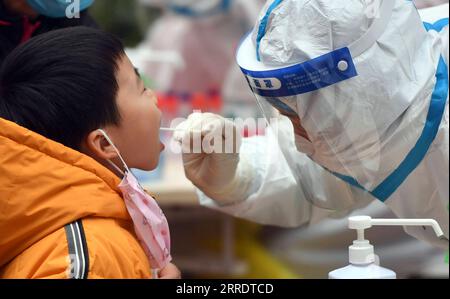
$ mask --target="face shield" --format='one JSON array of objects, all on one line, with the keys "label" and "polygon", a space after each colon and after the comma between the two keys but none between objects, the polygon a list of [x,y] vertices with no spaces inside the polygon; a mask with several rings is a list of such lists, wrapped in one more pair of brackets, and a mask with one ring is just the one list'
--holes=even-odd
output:
[{"label": "face shield", "polygon": [[[254,31],[245,38],[238,49],[237,61],[244,74],[269,127],[276,131],[273,122],[289,119],[294,131],[292,137],[298,150],[330,172],[356,186],[369,191],[375,190],[394,172],[408,154],[423,129],[423,124],[412,124],[411,118],[416,117],[425,121],[427,109],[414,112],[407,110],[414,104],[420,109],[417,99],[420,94],[433,91],[439,56],[438,51],[432,51],[431,57],[424,57],[433,47],[412,1],[394,0],[369,1],[365,0],[308,1],[276,0],[268,2]],[[296,158],[292,151],[285,149],[283,153],[293,173],[301,184]],[[286,146],[279,144],[282,150]],[[428,66],[423,63],[424,58]]]}]

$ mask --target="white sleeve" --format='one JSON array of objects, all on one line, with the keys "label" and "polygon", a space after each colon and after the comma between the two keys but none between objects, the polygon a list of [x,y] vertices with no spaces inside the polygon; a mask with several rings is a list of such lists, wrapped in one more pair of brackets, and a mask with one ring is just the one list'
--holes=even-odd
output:
[{"label": "white sleeve", "polygon": [[[427,22],[433,24],[438,21],[444,18],[449,18],[449,2],[444,4],[435,6],[429,8],[421,9],[419,10],[419,14],[423,22]],[[442,54],[444,58],[447,65],[449,65],[449,27],[448,25],[439,33],[443,41],[443,52]]]},{"label": "white sleeve", "polygon": [[443,43],[443,52],[442,54],[444,59],[447,66],[449,65],[449,26],[446,26],[440,33]]},{"label": "white sleeve", "polygon": [[[253,179],[247,198],[229,206],[220,206],[198,190],[198,194],[202,205],[219,210],[228,214],[263,224],[290,227],[295,227],[309,223],[316,222],[337,212],[347,213],[357,207],[362,207],[371,202],[372,198],[358,189],[352,187],[328,172],[311,160],[305,155],[298,152],[294,144],[293,131],[290,121],[286,119],[280,131],[284,133],[277,138],[269,132],[266,136],[249,138],[244,140],[240,153],[240,159],[252,167]],[[287,160],[296,162],[293,168],[289,166]],[[296,172],[298,180],[293,174],[292,169]],[[279,143],[285,148],[280,148]]]}]

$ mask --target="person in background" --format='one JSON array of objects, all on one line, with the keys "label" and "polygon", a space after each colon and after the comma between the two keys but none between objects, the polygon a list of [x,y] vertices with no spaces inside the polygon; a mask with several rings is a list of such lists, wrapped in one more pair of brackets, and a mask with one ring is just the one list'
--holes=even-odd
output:
[{"label": "person in background", "polygon": [[57,29],[76,26],[98,27],[96,22],[92,19],[87,10],[94,2],[94,0],[81,0],[78,6],[73,6],[76,2],[61,0],[0,0],[0,65],[5,58],[14,48],[30,39],[31,37]]},{"label": "person in background", "polygon": [[[176,54],[180,59],[181,63],[167,63],[167,61],[149,61],[143,64],[140,69],[147,76],[154,81],[155,89],[163,95],[176,98],[178,102],[178,110],[173,112],[173,117],[187,117],[195,109],[201,109],[207,111],[221,112],[222,107],[221,94],[224,83],[231,68],[235,67],[234,58],[236,49],[242,36],[249,31],[256,21],[257,16],[265,1],[261,0],[202,0],[198,1],[182,0],[171,0],[167,1],[155,0],[139,0],[142,4],[161,8],[163,13],[148,31],[147,37],[139,47],[153,51]],[[164,109],[165,100],[163,96],[161,102]]]}]

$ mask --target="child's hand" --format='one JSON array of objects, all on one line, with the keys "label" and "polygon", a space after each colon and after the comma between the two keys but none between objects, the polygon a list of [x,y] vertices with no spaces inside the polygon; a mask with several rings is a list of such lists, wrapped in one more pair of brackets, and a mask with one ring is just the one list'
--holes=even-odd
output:
[{"label": "child's hand", "polygon": [[173,264],[171,263],[169,264],[159,272],[159,279],[181,279],[181,274],[180,270]]}]

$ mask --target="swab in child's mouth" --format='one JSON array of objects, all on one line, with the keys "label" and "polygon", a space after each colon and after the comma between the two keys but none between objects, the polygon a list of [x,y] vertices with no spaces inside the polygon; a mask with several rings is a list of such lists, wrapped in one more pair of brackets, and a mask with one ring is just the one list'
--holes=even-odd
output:
[{"label": "swab in child's mouth", "polygon": [[[172,132],[179,132],[186,131],[185,129],[177,128],[169,128],[161,127],[160,129],[161,131]],[[201,131],[197,130],[191,130],[192,133],[201,133]]]},{"label": "swab in child's mouth", "polygon": [[182,131],[182,129],[170,128],[165,128],[161,127],[160,130],[163,131],[174,132],[178,131]]}]

